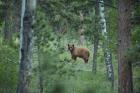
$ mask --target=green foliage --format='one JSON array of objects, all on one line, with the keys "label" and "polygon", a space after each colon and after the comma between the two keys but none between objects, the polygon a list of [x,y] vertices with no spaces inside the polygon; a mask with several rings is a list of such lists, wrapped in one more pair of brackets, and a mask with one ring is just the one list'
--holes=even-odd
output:
[{"label": "green foliage", "polygon": [[[42,74],[44,85],[44,89],[45,93],[113,93],[113,92],[117,93],[118,83],[117,85],[118,75],[118,66],[116,61],[117,49],[117,15],[118,15],[116,10],[107,7],[106,16],[108,35],[110,39],[109,42],[109,47],[113,55],[113,63],[115,74],[115,86],[114,91],[111,87],[111,82],[107,80],[106,73],[106,69],[103,57],[103,52],[101,44],[104,40],[100,32],[96,32],[95,27],[99,24],[94,22],[97,17],[95,17],[94,3],[96,2],[89,0],[71,0],[73,1],[67,0],[40,0],[38,8],[36,14],[36,21],[33,27],[34,29],[34,37],[37,37],[35,43],[39,48],[38,57],[39,55],[39,61],[41,65]],[[18,46],[19,44],[18,33],[13,36],[12,45],[3,44],[2,23],[2,19],[0,19],[0,93],[15,93],[17,85],[18,72],[19,64],[18,65],[19,59],[19,53]],[[139,93],[139,69],[140,65],[135,65],[140,59],[140,28],[136,26],[132,32],[132,41],[133,45],[126,53],[127,58],[134,63],[133,69],[134,75],[137,79],[134,79],[134,87],[135,93]],[[67,43],[73,43],[76,45],[80,46],[78,43],[79,38],[78,33],[79,27],[84,24],[85,30],[84,34],[86,38],[87,44],[82,46],[87,47],[90,51],[90,59],[88,64],[85,64],[82,59],[78,59],[75,61],[71,59],[71,55],[67,48]],[[93,54],[92,52],[93,44],[92,46],[93,40],[93,36],[97,36],[95,35],[99,34],[99,39],[100,39],[97,63],[97,72],[95,75],[92,71],[92,58]],[[32,76],[31,88],[35,93],[38,88],[38,67],[33,69]],[[80,10],[84,15],[84,21],[80,21]],[[64,28],[66,28],[66,33],[62,33]],[[1,0],[0,1],[0,8],[2,5]],[[112,1],[115,3],[117,0]],[[2,8],[0,12],[1,13]]]},{"label": "green foliage", "polygon": [[54,33],[53,35],[52,32],[52,28],[49,24],[48,20],[46,18],[44,13],[39,11],[37,13],[37,17],[35,25],[34,37],[37,37],[36,45],[37,44],[41,46],[42,46],[46,45],[49,41],[53,41],[55,37]]},{"label": "green foliage", "polygon": [[134,63],[135,64],[136,63],[140,63],[139,59],[140,61],[140,37],[139,39],[140,36],[139,31],[140,33],[140,28],[139,27],[135,27],[133,30],[131,40],[132,38],[132,45],[128,50],[126,54],[127,59]]},{"label": "green foliage", "polygon": [[18,62],[19,58],[18,54],[18,50],[10,47],[7,45],[0,45],[0,92],[2,93],[6,93],[3,91],[7,91],[5,92],[8,93],[15,92],[16,91],[17,83],[17,79],[18,73],[17,75],[18,69],[18,65],[19,67]]},{"label": "green foliage", "polygon": [[[72,61],[70,53],[66,48],[68,47],[63,46],[63,43],[61,42],[55,47],[56,46],[54,42],[55,42],[55,40],[48,43],[50,45],[42,46],[46,48],[45,51],[43,49],[40,49],[40,56],[39,54],[40,61],[42,65],[44,81],[44,88],[46,93],[55,93],[61,91],[61,93],[71,93],[72,91],[76,93],[111,93],[114,91],[111,89],[111,85],[110,81],[107,80],[105,70],[105,65],[102,61],[101,55],[98,59],[98,66],[97,75],[93,74],[91,66],[92,66],[92,56],[90,56],[90,62],[89,64],[85,64],[82,59],[77,59],[76,63],[73,59]],[[92,45],[88,46],[90,50],[92,50],[91,46]],[[71,41],[73,39],[71,39],[67,41]],[[100,51],[101,53],[101,50]],[[116,67],[116,64],[115,65]]]},{"label": "green foliage", "polygon": [[3,10],[2,11],[3,4],[4,3],[0,0],[0,25],[2,24],[3,18],[3,14],[2,16]]},{"label": "green foliage", "polygon": [[132,47],[127,51],[126,56],[128,61],[129,59],[129,61],[134,63],[139,62],[140,58],[140,45],[136,45]]},{"label": "green foliage", "polygon": [[140,34],[140,27],[139,26],[135,26],[134,30],[133,28],[132,31],[132,43],[133,45],[140,44],[140,37],[139,39],[140,35],[139,32]]}]

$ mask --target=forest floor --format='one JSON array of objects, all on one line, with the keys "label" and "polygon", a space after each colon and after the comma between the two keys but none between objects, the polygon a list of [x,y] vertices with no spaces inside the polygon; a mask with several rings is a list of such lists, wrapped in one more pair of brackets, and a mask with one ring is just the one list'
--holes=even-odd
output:
[{"label": "forest floor", "polygon": [[[48,65],[46,68],[45,75],[46,73],[45,85],[45,89],[46,93],[59,93],[58,90],[60,90],[60,93],[117,93],[117,63],[114,59],[113,62],[115,77],[115,81],[114,88],[112,87],[112,83],[107,78],[106,66],[104,60],[102,56],[100,56],[97,60],[97,72],[96,74],[92,72],[92,64],[93,66],[92,58],[92,54],[90,57],[89,63],[85,64],[83,60],[79,58],[75,61],[71,59],[71,55],[70,55],[69,51],[65,51],[65,52],[58,55],[50,61],[49,59],[45,61],[49,61]],[[48,54],[50,57],[48,58],[52,58],[53,56],[52,54],[52,56]],[[56,89],[57,92],[53,91]]]}]

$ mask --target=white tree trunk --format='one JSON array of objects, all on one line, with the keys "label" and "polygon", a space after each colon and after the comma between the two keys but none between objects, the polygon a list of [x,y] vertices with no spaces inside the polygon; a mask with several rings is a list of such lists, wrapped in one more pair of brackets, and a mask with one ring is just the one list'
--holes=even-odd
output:
[{"label": "white tree trunk", "polygon": [[36,3],[35,4],[36,0],[22,0],[22,5],[21,20],[20,38],[20,61],[19,76],[19,81],[17,91],[17,93],[31,93],[30,88],[30,83],[32,66],[32,36],[33,30],[32,28],[34,16],[35,7],[34,7]]},{"label": "white tree trunk", "polygon": [[107,38],[105,34],[107,33],[106,27],[106,23],[104,11],[105,11],[104,6],[104,1],[102,0],[98,0],[100,1],[99,6],[99,10],[100,20],[100,24],[102,33],[105,38],[106,40]]},{"label": "white tree trunk", "polygon": [[103,0],[99,0],[99,8],[100,22],[100,27],[103,37],[103,47],[105,60],[107,72],[108,79],[112,81],[112,86],[114,86],[114,74],[112,62],[112,57],[108,44],[109,46],[109,39],[107,34],[106,21],[105,16],[104,1]]}]

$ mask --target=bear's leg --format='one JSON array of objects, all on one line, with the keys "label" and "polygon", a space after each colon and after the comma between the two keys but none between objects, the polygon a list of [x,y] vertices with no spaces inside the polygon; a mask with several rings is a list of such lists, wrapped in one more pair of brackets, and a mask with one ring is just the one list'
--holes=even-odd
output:
[{"label": "bear's leg", "polygon": [[72,56],[72,60],[73,58],[76,62],[76,58],[78,57]]},{"label": "bear's leg", "polygon": [[75,62],[77,58],[78,57],[74,57]]},{"label": "bear's leg", "polygon": [[86,57],[84,60],[85,63],[88,63],[88,59]]}]

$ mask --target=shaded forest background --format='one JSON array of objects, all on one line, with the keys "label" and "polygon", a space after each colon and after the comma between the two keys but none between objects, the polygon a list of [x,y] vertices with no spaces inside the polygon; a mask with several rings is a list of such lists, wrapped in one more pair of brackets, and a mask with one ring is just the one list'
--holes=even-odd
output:
[{"label": "shaded forest background", "polygon": [[[130,1],[132,0],[69,0],[33,0],[0,0],[0,93],[140,93],[140,25],[140,1],[138,0]],[[85,64],[82,59],[78,59],[75,61],[71,59],[71,55],[68,49],[68,44],[73,44],[78,47],[85,47],[89,49],[90,53],[89,63]]]}]

